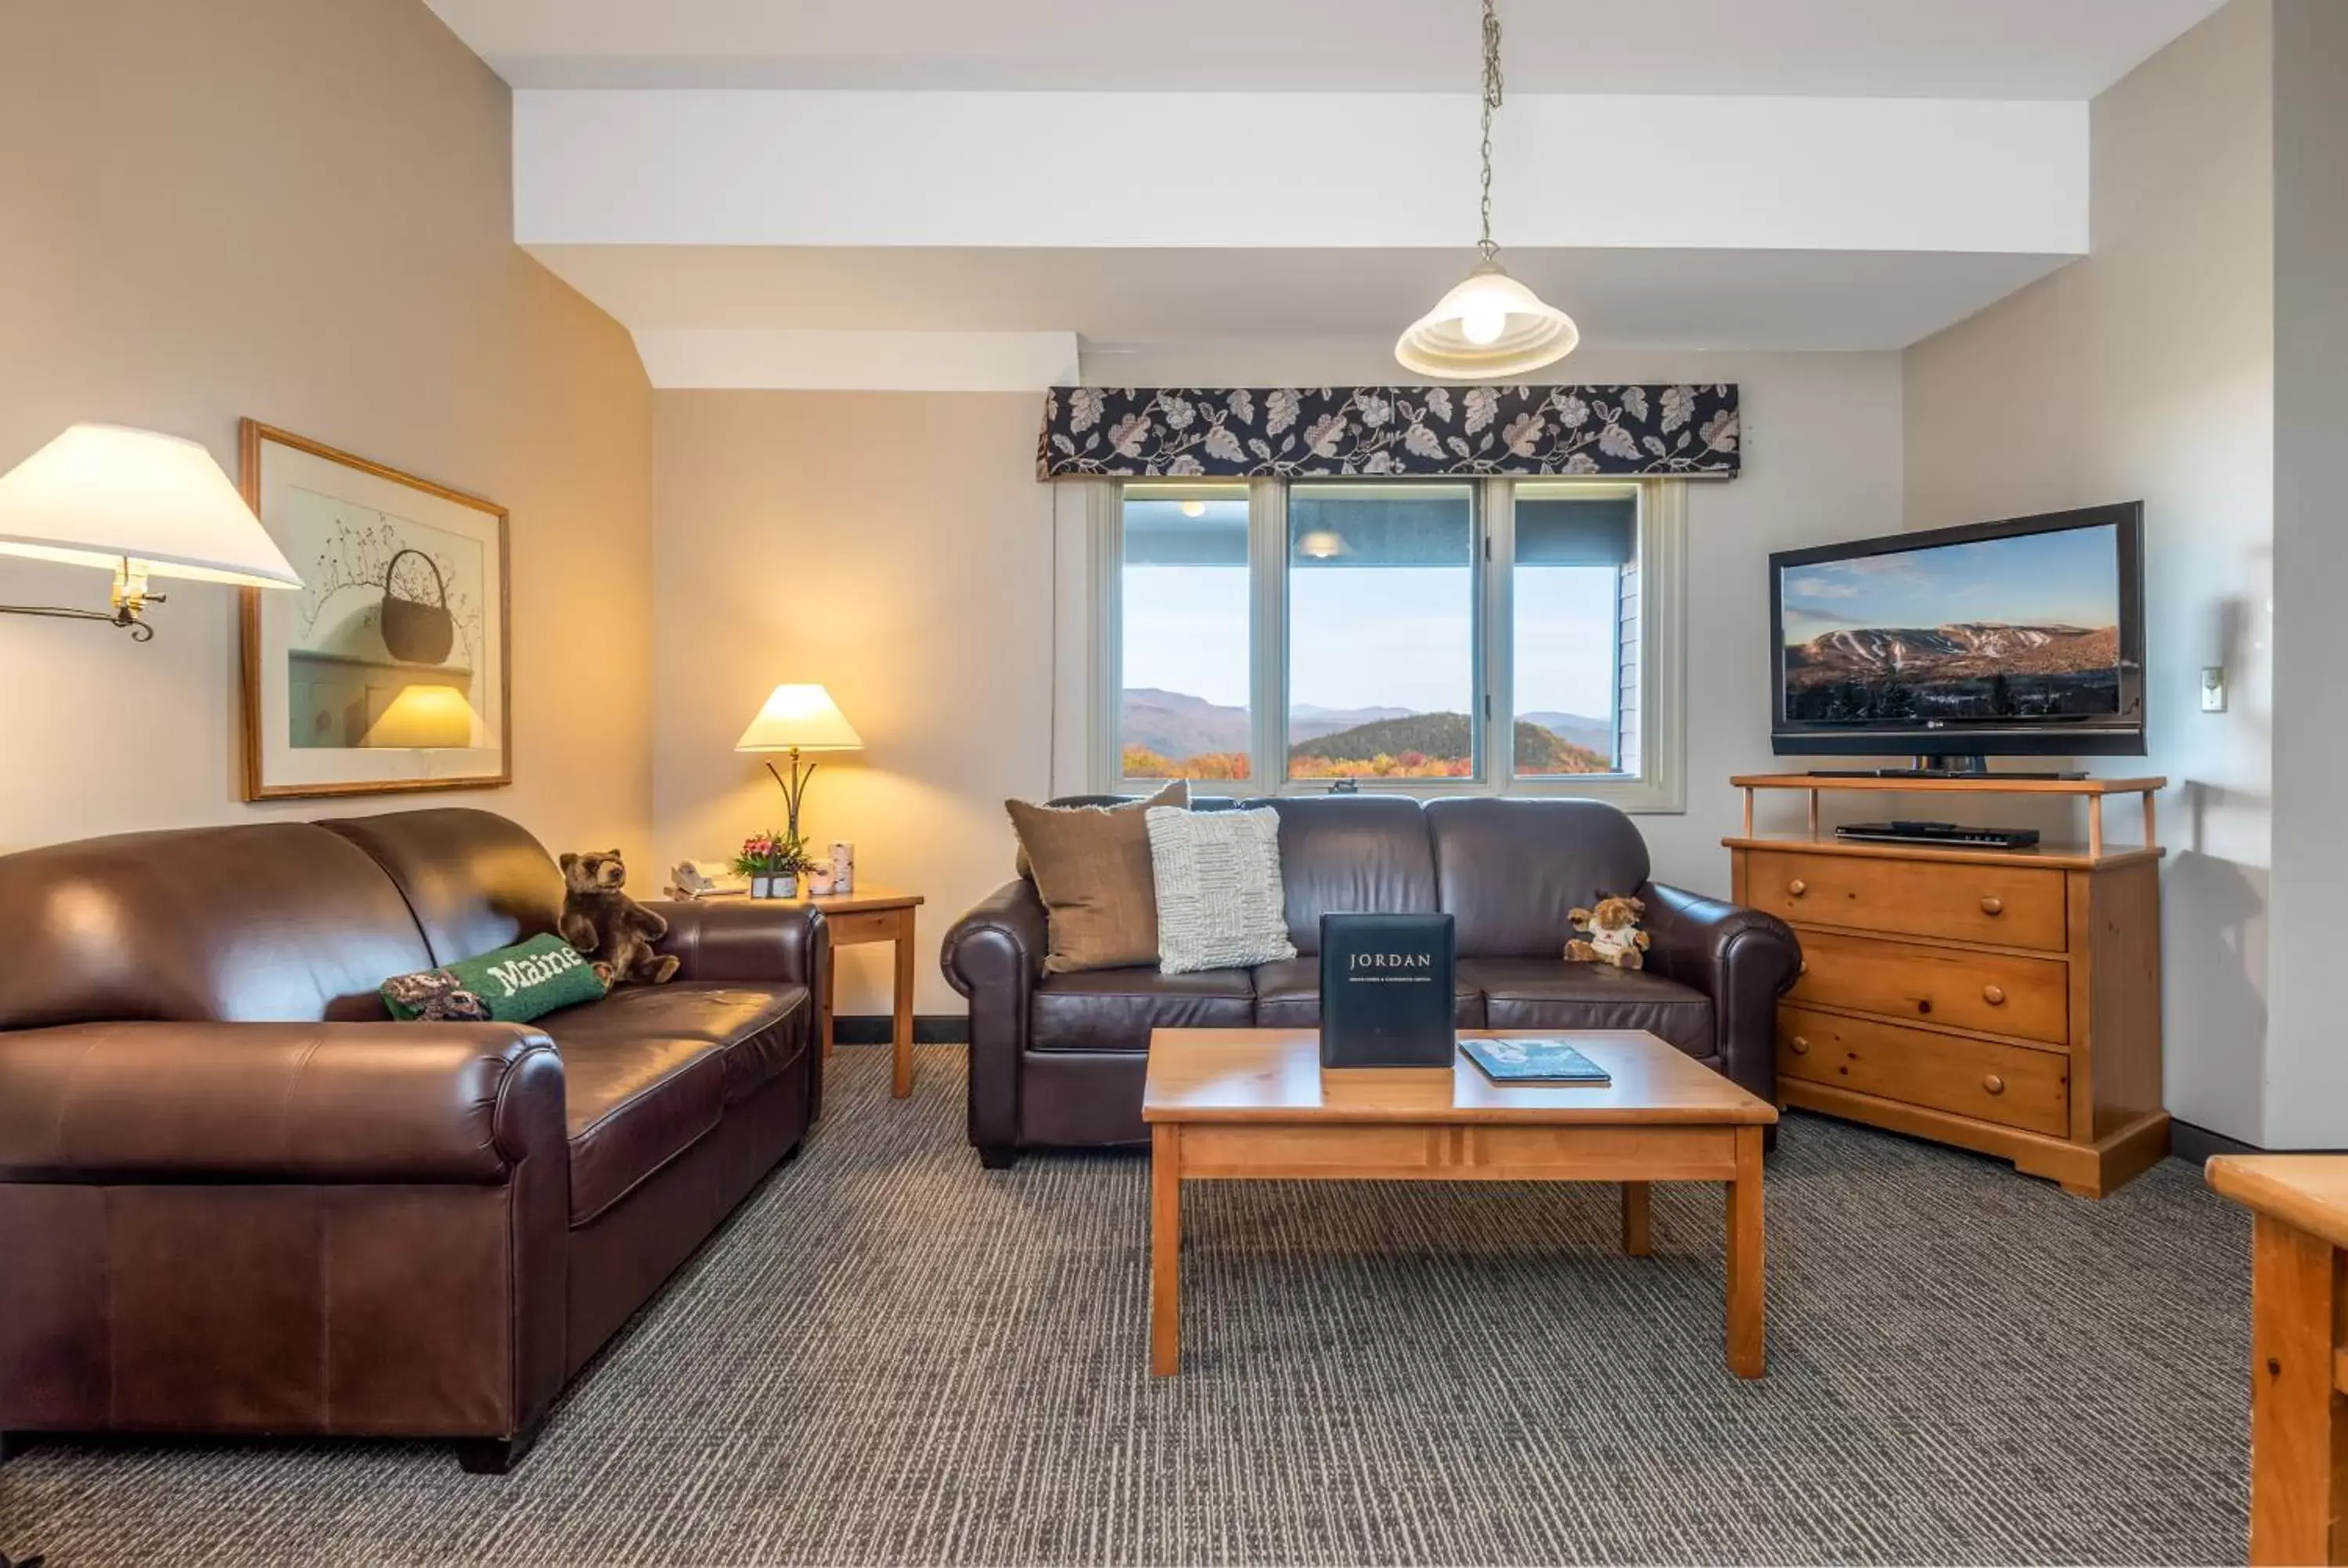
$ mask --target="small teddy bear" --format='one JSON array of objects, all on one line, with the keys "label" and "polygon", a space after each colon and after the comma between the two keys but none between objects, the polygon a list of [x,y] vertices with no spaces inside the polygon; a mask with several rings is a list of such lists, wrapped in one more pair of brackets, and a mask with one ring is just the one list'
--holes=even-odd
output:
[{"label": "small teddy bear", "polygon": [[1637,927],[1644,910],[1643,902],[1633,897],[1601,895],[1595,909],[1574,907],[1568,916],[1574,929],[1587,935],[1569,940],[1564,954],[1569,962],[1604,962],[1622,968],[1636,970],[1644,968],[1643,951],[1652,944],[1649,935]]},{"label": "small teddy bear", "polygon": [[671,979],[681,967],[678,956],[656,954],[652,945],[668,933],[666,918],[637,903],[623,891],[626,872],[619,849],[606,853],[564,854],[559,857],[567,887],[559,928],[563,938],[586,958],[608,986],[631,982],[659,985]]}]

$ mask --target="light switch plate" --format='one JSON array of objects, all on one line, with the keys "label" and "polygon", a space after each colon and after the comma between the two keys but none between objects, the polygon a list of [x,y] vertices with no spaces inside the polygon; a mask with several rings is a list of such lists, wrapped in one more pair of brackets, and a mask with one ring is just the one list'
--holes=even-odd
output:
[{"label": "light switch plate", "polygon": [[2203,712],[2224,712],[2227,707],[2225,671],[2221,666],[2203,667],[2201,673],[2200,708]]}]

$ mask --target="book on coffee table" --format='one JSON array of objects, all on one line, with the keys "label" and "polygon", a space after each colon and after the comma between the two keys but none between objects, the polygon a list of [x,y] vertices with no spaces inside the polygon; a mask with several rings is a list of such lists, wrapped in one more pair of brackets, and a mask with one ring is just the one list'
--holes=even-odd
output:
[{"label": "book on coffee table", "polygon": [[1493,1081],[1507,1083],[1584,1084],[1601,1087],[1612,1083],[1611,1074],[1566,1041],[1551,1039],[1471,1039],[1459,1041],[1459,1049]]}]

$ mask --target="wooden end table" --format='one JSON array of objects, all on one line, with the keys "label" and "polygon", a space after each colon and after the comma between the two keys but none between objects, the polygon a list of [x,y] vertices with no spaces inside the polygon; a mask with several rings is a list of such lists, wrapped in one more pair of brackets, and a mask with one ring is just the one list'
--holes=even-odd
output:
[{"label": "wooden end table", "polygon": [[2251,1340],[2250,1501],[2249,1560],[2253,1563],[2348,1563],[2348,1156],[2280,1154],[2212,1157],[2204,1169],[2209,1186],[2253,1211]]},{"label": "wooden end table", "polygon": [[822,912],[831,948],[819,988],[822,1054],[829,1061],[834,1049],[834,964],[839,948],[881,942],[894,942],[892,1095],[902,1099],[911,1094],[912,1073],[915,911],[924,902],[923,896],[869,886],[845,895],[801,895],[793,901]]},{"label": "wooden end table", "polygon": [[1449,1069],[1322,1071],[1313,1030],[1160,1029],[1152,1032],[1142,1115],[1152,1130],[1151,1371],[1163,1377],[1179,1371],[1180,1185],[1183,1181],[1242,1179],[1618,1182],[1621,1185],[1623,1250],[1636,1256],[1649,1252],[1649,1183],[1715,1180],[1727,1184],[1726,1361],[1736,1376],[1759,1378],[1766,1372],[1762,1143],[1776,1109],[1653,1035],[1638,1031],[1462,1031],[1480,1038],[1566,1038],[1613,1075],[1609,1087],[1497,1085],[1462,1056]]}]

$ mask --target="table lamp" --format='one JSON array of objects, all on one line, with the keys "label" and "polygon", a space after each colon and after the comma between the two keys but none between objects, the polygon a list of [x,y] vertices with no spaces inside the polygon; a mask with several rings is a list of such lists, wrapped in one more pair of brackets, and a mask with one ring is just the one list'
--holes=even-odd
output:
[{"label": "table lamp", "polygon": [[109,610],[0,604],[0,612],[100,620],[129,630],[136,641],[149,641],[154,630],[140,619],[145,606],[166,597],[148,590],[149,577],[179,578],[270,589],[299,589],[303,583],[205,446],[184,438],[120,426],[81,423],[72,426],[0,478],[0,553],[100,568],[115,574]]},{"label": "table lamp", "polygon": [[788,813],[787,832],[794,843],[800,838],[798,821],[804,790],[817,765],[809,763],[802,772],[800,755],[803,751],[844,751],[862,748],[860,738],[821,684],[782,684],[775,688],[734,749],[747,753],[788,752],[791,774],[788,782],[770,761],[765,764],[784,792]]}]

